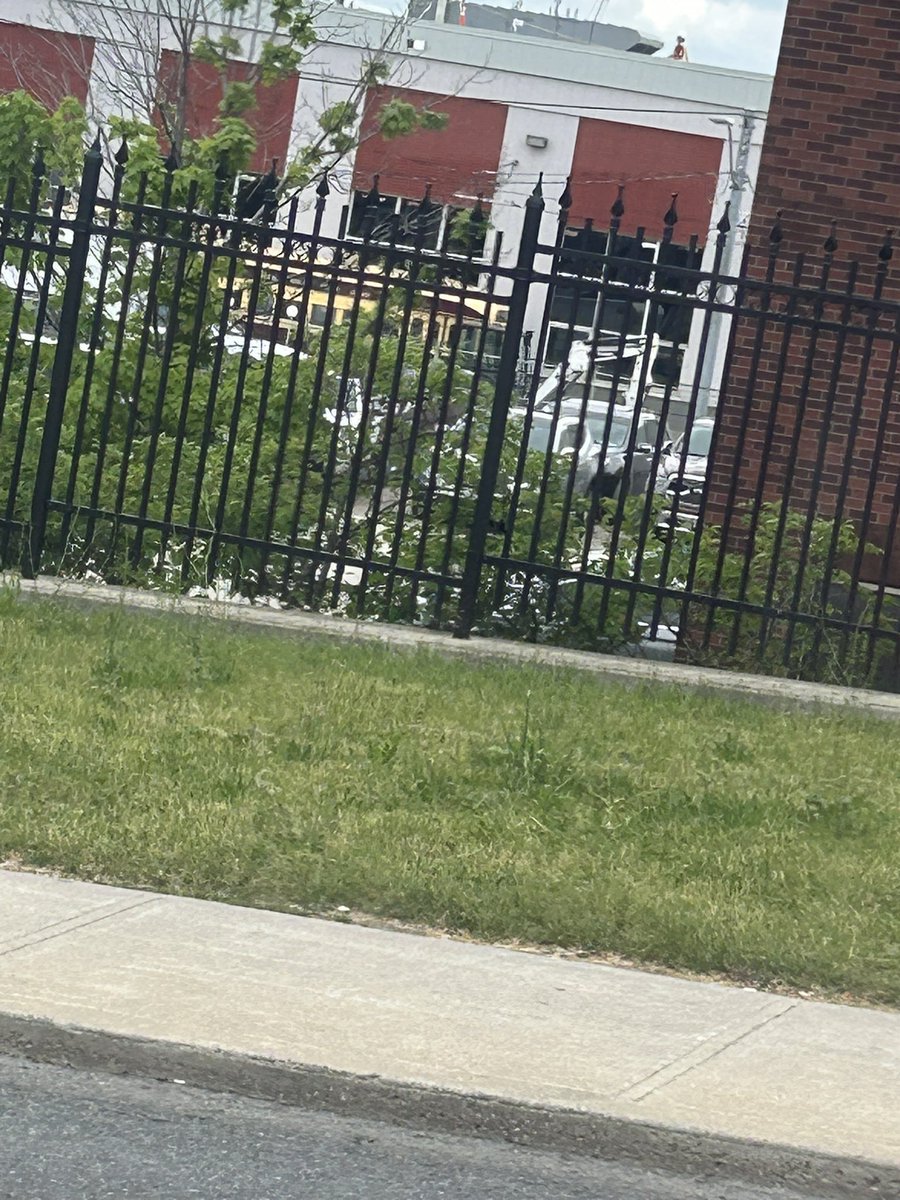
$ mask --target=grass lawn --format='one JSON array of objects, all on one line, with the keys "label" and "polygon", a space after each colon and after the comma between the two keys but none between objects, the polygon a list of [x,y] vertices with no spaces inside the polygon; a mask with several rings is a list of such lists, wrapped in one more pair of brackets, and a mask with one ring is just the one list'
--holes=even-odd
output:
[{"label": "grass lawn", "polygon": [[659,687],[629,690],[574,672],[443,659],[433,655],[235,630],[202,618],[129,614],[121,609],[85,612],[58,602],[22,603],[0,591],[0,857],[88,878],[272,908],[324,912],[339,905],[492,939],[547,943],[689,970],[900,1005],[900,727],[855,715],[792,713]]}]

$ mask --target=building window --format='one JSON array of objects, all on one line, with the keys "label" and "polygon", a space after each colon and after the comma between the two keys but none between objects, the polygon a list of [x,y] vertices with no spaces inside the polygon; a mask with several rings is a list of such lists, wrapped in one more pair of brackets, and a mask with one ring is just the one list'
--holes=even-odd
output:
[{"label": "building window", "polygon": [[[556,285],[550,302],[552,311],[544,365],[551,368],[566,358],[572,343],[588,337],[598,318],[602,333],[636,336],[648,332],[651,315],[651,301],[637,297],[616,299],[615,285],[636,288],[653,286],[656,308],[654,329],[659,348],[647,374],[650,382],[663,386],[678,383],[693,310],[675,298],[691,291],[691,281],[678,271],[700,269],[703,249],[640,240],[636,237],[618,236],[612,261],[605,258],[609,240],[607,232],[588,228],[567,230],[560,257],[561,282]],[[606,287],[591,282],[605,273]],[[665,293],[672,294],[672,303],[664,302]]]},{"label": "building window", "polygon": [[348,236],[355,238],[362,238],[366,225],[366,221],[370,223],[370,238],[375,241],[386,242],[390,240],[392,223],[399,201],[398,197],[381,195],[373,213],[368,200],[368,193],[358,191],[354,193],[349,215]]},{"label": "building window", "polygon": [[411,245],[415,243],[417,236],[421,235],[423,248],[435,251],[440,243],[444,222],[444,209],[436,204],[423,214],[421,201],[398,198],[397,209],[400,218],[397,239],[401,244]]},{"label": "building window", "polygon": [[459,333],[459,348],[458,352],[460,364],[472,370],[480,362],[481,372],[488,377],[492,377],[496,372],[503,344],[504,330],[495,328],[485,328],[481,325],[463,325]]},{"label": "building window", "polygon": [[665,388],[670,382],[676,386],[680,379],[684,353],[684,346],[676,346],[669,343],[661,343],[657,354],[651,366],[651,382]]},{"label": "building window", "polygon": [[421,228],[422,201],[396,196],[380,196],[374,212],[370,212],[368,193],[356,190],[353,197],[348,224],[348,236],[362,239],[368,221],[369,240],[379,243],[389,243],[394,236],[397,245],[412,246],[421,235],[423,249],[436,250],[447,238],[447,249],[451,253],[477,257],[484,253],[487,228],[487,220],[470,232],[469,210],[458,206],[433,204],[427,211]]}]

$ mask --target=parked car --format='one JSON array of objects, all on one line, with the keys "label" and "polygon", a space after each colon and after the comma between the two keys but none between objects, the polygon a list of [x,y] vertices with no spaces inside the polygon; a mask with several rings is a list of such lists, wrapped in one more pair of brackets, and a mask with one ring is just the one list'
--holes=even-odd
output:
[{"label": "parked car", "polygon": [[[546,456],[552,438],[551,453],[559,473],[565,475],[574,454],[576,461],[574,495],[586,495],[596,486],[601,497],[619,498],[625,485],[625,495],[640,495],[646,493],[651,476],[652,465],[660,432],[658,415],[625,405],[591,404],[581,420],[581,402],[565,399],[561,404],[556,422],[549,407],[537,408],[532,413],[528,439],[528,450]],[[429,491],[434,499],[450,499],[454,493],[454,469],[443,463],[433,481],[427,472],[415,479],[413,489],[419,501]],[[523,407],[510,409],[510,420],[525,423],[527,412]],[[464,488],[460,498],[470,498],[474,494],[470,488]]]},{"label": "parked car", "polygon": [[672,507],[667,509],[660,519],[660,530],[670,530],[674,521],[680,528],[692,528],[697,519],[707,476],[708,461],[714,430],[714,421],[703,418],[694,421],[690,429],[681,435],[661,461],[655,484],[657,494],[664,495]]},{"label": "parked car", "polygon": [[[601,496],[618,498],[624,489],[627,495],[641,495],[647,491],[655,451],[660,434],[659,417],[655,414],[627,405],[588,404],[582,425],[580,401],[562,400],[554,428],[554,412],[546,407],[533,412],[528,444],[528,449],[546,454],[552,434],[553,438],[552,454],[562,456],[576,455],[575,493],[585,494],[593,487],[597,487]],[[526,410],[516,409],[510,414],[524,419]]]}]

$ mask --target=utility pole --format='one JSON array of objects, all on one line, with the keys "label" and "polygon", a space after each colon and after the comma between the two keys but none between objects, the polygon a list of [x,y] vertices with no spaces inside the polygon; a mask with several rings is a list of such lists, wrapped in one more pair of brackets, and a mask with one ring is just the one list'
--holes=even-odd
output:
[{"label": "utility pole", "polygon": [[[732,273],[732,266],[736,267],[739,260],[739,251],[745,239],[746,221],[750,211],[744,212],[744,197],[750,186],[751,181],[748,171],[749,161],[756,124],[755,117],[745,111],[742,115],[740,134],[736,151],[734,151],[732,131],[733,127],[728,121],[729,138],[732,230],[732,235],[726,251],[725,274]],[[720,123],[717,119],[714,123]]]},{"label": "utility pole", "polygon": [[[725,126],[728,132],[730,221],[731,227],[722,261],[721,272],[722,276],[734,276],[739,269],[746,237],[750,206],[747,202],[751,181],[748,169],[753,146],[756,118],[748,111],[741,114],[741,123],[736,146],[733,121],[722,118],[712,118],[712,123]],[[717,377],[724,366],[721,360],[725,344],[726,314],[714,311],[710,316],[709,335],[703,360],[698,364],[696,356],[705,315],[699,308],[694,315],[683,371],[686,387],[692,387],[698,368],[700,373],[696,412],[698,418],[708,414],[712,390],[718,390]],[[714,247],[715,239],[710,237],[706,251]],[[720,211],[713,214],[715,220],[721,215]]]}]

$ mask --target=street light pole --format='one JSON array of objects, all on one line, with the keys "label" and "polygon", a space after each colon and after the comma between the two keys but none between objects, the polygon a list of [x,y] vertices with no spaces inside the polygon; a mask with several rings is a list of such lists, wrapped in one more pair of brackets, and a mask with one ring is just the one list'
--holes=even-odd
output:
[{"label": "street light pole", "polygon": [[[739,268],[749,213],[744,211],[744,197],[751,184],[748,168],[756,123],[755,116],[745,111],[741,118],[741,127],[736,154],[734,149],[733,124],[729,119],[711,118],[712,123],[726,126],[728,131],[731,229],[723,258],[721,272],[726,277],[733,277]],[[700,382],[696,415],[703,418],[708,413],[713,382],[722,365],[719,361],[723,344],[724,313],[712,312],[710,322],[710,330],[706,353],[700,367]]]}]

